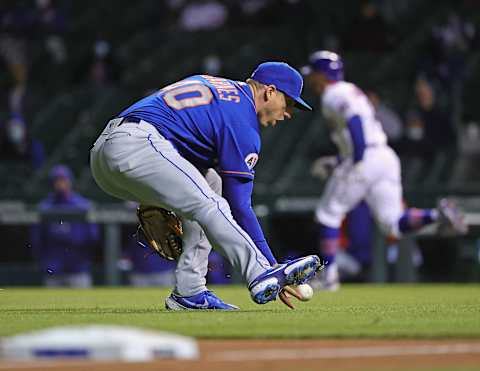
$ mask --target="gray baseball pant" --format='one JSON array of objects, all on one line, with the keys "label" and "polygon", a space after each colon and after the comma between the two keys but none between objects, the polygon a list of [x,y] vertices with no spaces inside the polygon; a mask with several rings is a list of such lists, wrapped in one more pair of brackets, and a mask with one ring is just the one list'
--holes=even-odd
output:
[{"label": "gray baseball pant", "polygon": [[90,157],[92,174],[97,183],[105,192],[118,198],[137,202],[141,204],[158,206],[171,210],[181,217],[184,225],[184,250],[177,264],[175,290],[179,295],[186,296],[194,295],[206,289],[206,275],[208,267],[208,255],[211,249],[210,243],[220,252],[241,275],[246,283],[250,284],[255,278],[270,268],[268,261],[248,235],[234,220],[227,201],[215,192],[201,173],[191,163],[181,156],[171,143],[167,140],[150,124],[144,121],[137,123],[121,123],[121,119],[115,119],[110,121],[91,149]]}]

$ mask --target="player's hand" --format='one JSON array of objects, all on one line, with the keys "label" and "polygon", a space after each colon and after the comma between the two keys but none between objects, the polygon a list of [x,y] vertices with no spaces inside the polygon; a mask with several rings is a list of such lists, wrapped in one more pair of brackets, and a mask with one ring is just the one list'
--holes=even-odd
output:
[{"label": "player's hand", "polygon": [[324,156],[315,160],[312,164],[310,172],[313,177],[316,177],[322,180],[326,180],[332,173],[334,169],[338,164],[338,160],[336,156]]},{"label": "player's hand", "polygon": [[293,297],[297,298],[298,300],[303,301],[304,299],[302,295],[299,291],[296,290],[295,286],[291,286],[287,285],[282,289],[278,295],[281,301],[291,309],[295,309],[295,307],[291,301],[290,299]]}]

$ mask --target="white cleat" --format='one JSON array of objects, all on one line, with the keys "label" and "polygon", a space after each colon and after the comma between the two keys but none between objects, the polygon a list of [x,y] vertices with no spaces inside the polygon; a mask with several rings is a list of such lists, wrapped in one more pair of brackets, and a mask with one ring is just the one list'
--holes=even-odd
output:
[{"label": "white cleat", "polygon": [[465,222],[465,217],[462,211],[457,207],[456,203],[452,199],[444,198],[439,200],[437,208],[439,215],[438,224],[438,228],[437,232],[439,235],[446,236],[463,235],[468,232],[468,226]]}]

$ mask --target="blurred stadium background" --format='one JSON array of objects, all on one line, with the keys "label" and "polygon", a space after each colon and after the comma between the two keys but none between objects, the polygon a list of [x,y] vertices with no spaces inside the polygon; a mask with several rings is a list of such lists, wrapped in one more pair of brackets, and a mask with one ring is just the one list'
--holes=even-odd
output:
[{"label": "blurred stadium background", "polygon": [[[357,83],[366,91],[376,93],[386,107],[399,117],[401,125],[393,126],[388,138],[401,157],[406,203],[422,207],[432,206],[440,196],[454,196],[465,208],[473,225],[480,208],[480,139],[478,93],[480,86],[480,57],[477,26],[480,22],[480,4],[474,0],[335,1],[295,0],[155,0],[86,2],[69,0],[47,1],[3,0],[0,4],[0,50],[1,54],[0,95],[0,285],[40,285],[45,271],[32,256],[31,226],[40,222],[65,223],[82,220],[101,223],[100,237],[94,244],[93,269],[95,285],[125,283],[129,267],[121,252],[131,235],[135,218],[131,208],[109,197],[94,184],[88,165],[89,149],[106,122],[133,101],[156,89],[192,74],[205,73],[244,80],[258,63],[267,60],[284,60],[297,67],[303,66],[312,51],[323,48],[339,51],[345,59],[347,80]],[[292,121],[263,132],[262,155],[256,171],[254,203],[275,253],[282,258],[307,252],[316,253],[313,219],[313,209],[324,185],[309,173],[313,159],[334,151],[318,109],[314,115],[299,113]],[[480,282],[480,235],[475,225],[467,237],[438,239],[427,235],[402,242],[399,250],[373,232],[370,248],[372,252],[361,275],[352,280],[383,282],[413,281]],[[74,189],[95,204],[91,211],[66,214],[55,210],[38,214],[36,205],[51,192],[50,171],[56,164],[65,164],[73,171]],[[421,101],[433,96],[435,112],[425,111]],[[317,108],[319,101],[307,92],[307,99]]]}]

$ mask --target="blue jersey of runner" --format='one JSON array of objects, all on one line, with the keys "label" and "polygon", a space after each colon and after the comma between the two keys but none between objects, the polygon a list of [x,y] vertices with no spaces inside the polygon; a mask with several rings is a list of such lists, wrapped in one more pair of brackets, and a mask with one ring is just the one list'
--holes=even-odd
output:
[{"label": "blue jersey of runner", "polygon": [[168,86],[137,102],[127,109],[120,113],[120,117],[134,117],[145,121],[155,126],[159,132],[175,146],[182,156],[198,167],[203,169],[217,167],[222,175],[235,176],[252,179],[254,175],[253,168],[257,162],[260,149],[260,142],[259,123],[257,118],[251,90],[246,83],[222,78],[203,75],[195,75]]}]

